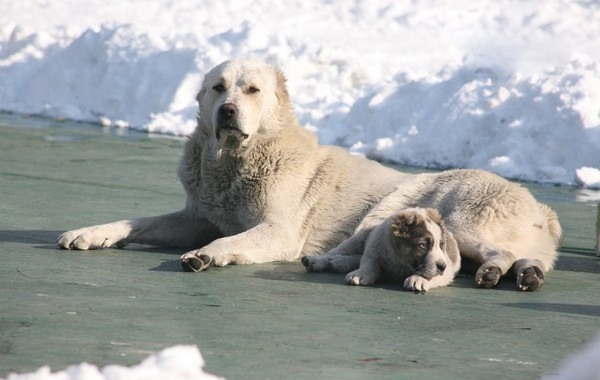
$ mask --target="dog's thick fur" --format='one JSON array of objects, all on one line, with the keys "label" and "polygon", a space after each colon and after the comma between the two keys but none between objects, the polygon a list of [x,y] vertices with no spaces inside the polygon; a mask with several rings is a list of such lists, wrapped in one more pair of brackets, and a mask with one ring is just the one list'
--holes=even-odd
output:
[{"label": "dog's thick fur", "polygon": [[82,250],[134,243],[199,248],[182,255],[183,269],[197,271],[210,265],[245,264],[296,259],[302,255],[319,255],[334,249],[361,253],[370,230],[398,210],[415,206],[438,208],[456,238],[461,253],[483,263],[476,279],[482,286],[493,286],[513,265],[520,276],[517,282],[521,288],[530,290],[542,282],[543,272],[552,268],[562,232],[555,214],[547,206],[537,203],[526,190],[489,173],[475,170],[451,171],[438,174],[408,175],[383,166],[375,162],[351,155],[340,148],[319,145],[315,137],[300,126],[287,93],[284,76],[280,71],[258,61],[236,60],[222,63],[207,74],[197,98],[199,103],[198,127],[185,145],[179,173],[187,197],[184,209],[170,214],[119,221],[66,232],[59,237],[57,243],[62,248]]},{"label": "dog's thick fur", "polygon": [[[438,211],[430,208],[410,208],[402,211],[388,218],[371,232],[367,240],[364,252],[361,256],[359,268],[349,273],[346,277],[346,281],[352,285],[370,285],[382,279],[394,281],[402,281],[405,289],[422,292],[437,287],[448,285],[459,271],[461,260],[457,244],[451,232],[446,229]],[[327,259],[330,266],[328,270],[336,272],[346,272],[349,263],[353,266],[355,258],[351,256],[334,256],[322,255]],[[308,265],[309,257],[305,256],[302,262]]]}]

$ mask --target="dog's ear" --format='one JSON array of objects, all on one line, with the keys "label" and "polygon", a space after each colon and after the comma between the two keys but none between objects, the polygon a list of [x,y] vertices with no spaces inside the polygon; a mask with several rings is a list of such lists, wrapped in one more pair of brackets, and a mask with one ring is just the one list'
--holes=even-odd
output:
[{"label": "dog's ear", "polygon": [[393,235],[403,239],[407,239],[411,236],[409,232],[411,227],[416,223],[416,213],[409,211],[402,211],[396,215],[392,221],[391,226],[391,230]]},{"label": "dog's ear", "polygon": [[289,96],[286,84],[287,80],[283,72],[279,69],[274,69],[276,77],[276,96],[279,100],[281,103],[281,101],[288,102],[289,100]]},{"label": "dog's ear", "polygon": [[211,71],[204,76],[204,77],[201,84],[201,87],[195,98],[199,105],[201,105],[202,101],[203,98],[207,91],[208,85],[209,87],[208,81],[209,83],[209,76],[211,75]]},{"label": "dog's ear", "polygon": [[200,105],[203,97],[206,92],[206,88],[204,84],[202,87],[195,98],[199,105]]}]

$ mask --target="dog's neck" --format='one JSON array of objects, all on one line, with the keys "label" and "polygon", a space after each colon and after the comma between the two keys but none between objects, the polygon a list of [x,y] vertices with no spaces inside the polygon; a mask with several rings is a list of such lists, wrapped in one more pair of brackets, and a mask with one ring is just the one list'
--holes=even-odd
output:
[{"label": "dog's neck", "polygon": [[[318,145],[316,135],[301,127],[294,114],[290,112],[269,128],[261,128],[256,132],[246,138],[234,134],[217,137],[209,126],[204,123],[202,119],[198,116],[198,127],[188,142],[189,148],[196,152],[192,156],[203,161],[203,165],[216,165],[228,168],[235,172],[248,165],[256,165],[260,167],[270,166],[275,162],[282,164],[290,159],[297,160],[308,155],[314,155]],[[264,162],[268,156],[271,163]],[[284,145],[286,149],[275,149]]]}]

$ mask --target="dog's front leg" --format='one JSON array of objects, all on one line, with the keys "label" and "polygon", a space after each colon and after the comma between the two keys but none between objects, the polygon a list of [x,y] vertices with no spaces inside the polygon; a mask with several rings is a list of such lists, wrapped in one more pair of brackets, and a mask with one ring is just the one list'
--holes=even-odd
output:
[{"label": "dog's front leg", "polygon": [[289,261],[297,258],[300,253],[300,247],[296,239],[288,229],[268,223],[262,223],[257,226],[239,234],[215,240],[210,244],[200,249],[188,252],[181,256],[182,267],[186,270],[195,272],[206,269],[210,265],[222,267],[231,264],[250,264],[277,261]]},{"label": "dog's front leg", "polygon": [[103,248],[113,246],[123,247],[130,243],[135,243],[166,247],[188,247],[205,245],[222,235],[217,228],[205,219],[199,219],[192,216],[185,210],[163,215],[124,220],[67,231],[58,237],[57,244],[60,248],[84,250]]}]

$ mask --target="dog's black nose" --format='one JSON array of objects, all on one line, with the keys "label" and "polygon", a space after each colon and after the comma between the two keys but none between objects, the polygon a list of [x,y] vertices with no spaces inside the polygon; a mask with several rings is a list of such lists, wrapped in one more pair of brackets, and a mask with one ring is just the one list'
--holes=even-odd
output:
[{"label": "dog's black nose", "polygon": [[236,105],[231,103],[226,103],[222,105],[221,105],[219,109],[219,116],[223,118],[223,119],[227,119],[232,117],[238,114],[238,109]]},{"label": "dog's black nose", "polygon": [[447,266],[445,262],[436,262],[436,266],[439,272],[442,273],[444,272]]}]

